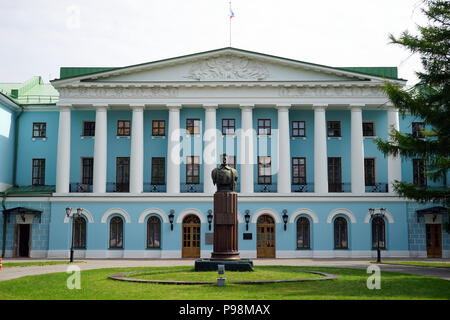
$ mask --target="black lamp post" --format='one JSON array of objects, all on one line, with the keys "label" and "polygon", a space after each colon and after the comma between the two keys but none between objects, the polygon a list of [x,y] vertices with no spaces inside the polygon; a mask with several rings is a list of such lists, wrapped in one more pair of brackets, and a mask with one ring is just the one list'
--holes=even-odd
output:
[{"label": "black lamp post", "polygon": [[78,218],[79,217],[81,216],[82,209],[80,208],[76,208],[77,212],[71,215],[72,209],[68,207],[64,210],[66,210],[66,216],[72,220],[72,228],[71,241],[70,256],[70,260],[71,264],[73,262],[74,250],[74,217]]},{"label": "black lamp post", "polygon": [[175,211],[172,208],[170,211],[169,217],[169,221],[171,225],[171,231],[173,231],[174,214]]},{"label": "black lamp post", "polygon": [[375,213],[376,209],[370,207],[369,212],[372,218],[372,223],[375,223],[377,240],[377,263],[381,263],[381,251],[380,246],[381,228],[382,224],[380,220],[378,219],[374,221],[373,219],[377,217],[384,219],[386,210],[387,209],[383,208],[378,209],[378,213]]},{"label": "black lamp post", "polygon": [[287,210],[285,209],[283,209],[283,216],[282,216],[284,224],[284,231],[288,230],[287,229],[287,225],[288,219]]},{"label": "black lamp post", "polygon": [[250,221],[250,217],[249,212],[251,212],[247,209],[246,211],[245,209],[245,216],[244,216],[246,224],[246,231],[248,231],[248,225]]},{"label": "black lamp post", "polygon": [[210,208],[208,211],[207,220],[208,218],[209,227],[209,231],[211,231],[211,225],[213,218],[212,211]]}]

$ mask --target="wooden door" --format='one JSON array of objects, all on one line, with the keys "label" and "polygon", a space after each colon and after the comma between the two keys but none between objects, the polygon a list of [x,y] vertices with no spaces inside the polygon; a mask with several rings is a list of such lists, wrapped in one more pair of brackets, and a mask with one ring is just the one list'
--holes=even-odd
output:
[{"label": "wooden door", "polygon": [[200,240],[201,232],[200,234],[201,229],[200,220],[197,216],[193,215],[189,215],[183,220],[182,231],[183,232],[182,237],[182,258],[200,258]]},{"label": "wooden door", "polygon": [[441,229],[441,225],[439,224],[426,224],[426,239],[427,253],[427,257],[432,258],[438,258],[442,257],[442,244]]},{"label": "wooden door", "polygon": [[30,252],[31,236],[31,225],[29,224],[18,224],[16,225],[15,234],[15,256],[18,257],[29,257]]},{"label": "wooden door", "polygon": [[275,226],[274,219],[267,215],[263,215],[258,218],[257,223],[257,258],[275,258]]}]

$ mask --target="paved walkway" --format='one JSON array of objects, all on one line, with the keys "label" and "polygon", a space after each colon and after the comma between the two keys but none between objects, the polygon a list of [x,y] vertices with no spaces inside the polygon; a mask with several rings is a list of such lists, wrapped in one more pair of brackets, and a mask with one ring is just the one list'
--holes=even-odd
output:
[{"label": "paved walkway", "polygon": [[[195,259],[188,259],[142,260],[130,260],[126,259],[116,260],[112,259],[104,260],[87,259],[82,262],[77,264],[81,270],[85,270],[105,268],[128,267],[174,266],[193,266]],[[254,265],[275,265],[323,267],[338,267],[347,268],[366,269],[370,262],[368,259],[253,259]],[[30,275],[34,275],[59,272],[66,272],[68,264],[59,264],[57,265],[18,267],[7,267],[0,271],[0,281],[8,280]],[[436,277],[450,281],[450,268],[424,267],[400,265],[393,265],[381,264],[381,271],[389,271]],[[42,259],[38,260],[34,259],[4,259],[3,262],[21,262],[46,261]],[[384,259],[389,260],[399,261],[403,260],[408,261],[431,261],[423,259]],[[433,260],[433,262],[449,262],[449,258],[440,260]],[[54,259],[48,261],[55,261]]]}]

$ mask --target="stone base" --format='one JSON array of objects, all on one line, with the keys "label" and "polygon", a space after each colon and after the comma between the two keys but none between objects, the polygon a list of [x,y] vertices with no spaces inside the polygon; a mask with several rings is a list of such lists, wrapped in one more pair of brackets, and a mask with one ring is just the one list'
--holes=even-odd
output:
[{"label": "stone base", "polygon": [[253,261],[249,259],[244,259],[232,261],[228,260],[218,260],[200,259],[195,260],[195,271],[218,271],[218,265],[224,265],[226,271],[253,271]]},{"label": "stone base", "polygon": [[211,255],[211,256],[210,260],[229,261],[237,261],[241,260],[239,252],[213,252]]}]

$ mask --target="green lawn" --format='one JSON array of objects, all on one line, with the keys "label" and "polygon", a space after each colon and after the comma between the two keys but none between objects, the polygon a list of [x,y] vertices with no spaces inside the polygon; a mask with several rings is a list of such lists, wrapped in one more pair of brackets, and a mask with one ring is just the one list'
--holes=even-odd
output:
[{"label": "green lawn", "polygon": [[[218,287],[214,284],[190,285],[172,285],[126,282],[108,279],[109,275],[120,272],[144,270],[153,271],[173,271],[188,272],[193,267],[118,268],[90,270],[81,272],[81,290],[68,290],[65,284],[70,274],[60,273],[31,276],[0,282],[0,299],[107,299],[154,299],[175,300],[179,299],[192,300],[240,300],[253,299],[257,300],[268,299],[282,300],[303,299],[444,299],[450,300],[450,281],[435,278],[387,272],[381,272],[381,290],[369,290],[366,286],[367,279],[370,275],[363,270],[336,268],[256,266],[255,270],[263,272],[280,270],[297,274],[304,271],[318,271],[338,275],[339,280],[287,283],[242,285],[236,284],[228,284],[224,287]],[[227,272],[225,277],[231,277],[231,272]]]},{"label": "green lawn", "polygon": [[420,266],[433,267],[446,268],[450,268],[450,263],[442,262],[431,262],[407,261],[382,261],[382,264],[394,264],[403,265]]},{"label": "green lawn", "polygon": [[[7,262],[3,263],[3,267],[5,268],[12,267],[19,267],[38,266],[54,265],[59,264],[68,264],[71,262],[67,261],[36,261],[34,262]],[[72,263],[84,263],[81,261],[75,261]]]}]

